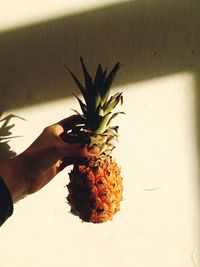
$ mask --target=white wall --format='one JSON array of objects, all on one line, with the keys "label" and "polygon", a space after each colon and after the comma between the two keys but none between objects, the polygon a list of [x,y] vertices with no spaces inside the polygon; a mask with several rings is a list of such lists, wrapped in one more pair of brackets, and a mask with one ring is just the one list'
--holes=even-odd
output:
[{"label": "white wall", "polygon": [[[121,209],[112,222],[99,225],[84,223],[69,213],[69,208],[65,200],[67,193],[65,186],[68,181],[69,168],[60,173],[48,186],[37,193],[17,203],[13,215],[0,230],[0,266],[5,267],[62,267],[66,266],[125,267],[191,267],[200,265],[200,240],[199,143],[199,98],[199,55],[200,23],[199,14],[200,8],[198,0],[178,1],[145,0],[127,1],[75,1],[16,1],[10,0],[0,4],[2,12],[0,34],[0,90],[1,96],[0,111],[3,112],[2,118],[10,114],[23,117],[26,121],[14,117],[8,122],[16,124],[11,130],[13,136],[22,135],[9,141],[10,149],[18,153],[24,150],[39,134],[45,126],[72,114],[71,108],[77,109],[78,105],[72,96],[77,90],[63,66],[67,65],[80,76],[79,56],[83,56],[92,73],[99,62],[111,68],[115,62],[119,61],[124,64],[114,84],[113,91],[123,91],[125,116],[117,117],[116,122],[120,127],[120,141],[113,155],[121,167],[124,179],[124,198]],[[2,158],[10,154],[2,144]]]}]

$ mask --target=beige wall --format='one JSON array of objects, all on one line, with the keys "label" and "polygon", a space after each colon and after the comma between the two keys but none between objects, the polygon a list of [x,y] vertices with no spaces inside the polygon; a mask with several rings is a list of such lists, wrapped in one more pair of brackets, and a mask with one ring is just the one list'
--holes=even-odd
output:
[{"label": "beige wall", "polygon": [[[92,73],[99,62],[111,68],[118,60],[124,64],[114,84],[113,91],[123,91],[125,115],[115,120],[120,126],[120,141],[113,155],[121,166],[124,179],[124,199],[121,210],[112,222],[100,225],[82,223],[79,219],[68,213],[69,208],[65,201],[67,190],[65,186],[68,181],[68,173],[70,168],[64,171],[44,189],[16,204],[14,214],[0,230],[0,267],[62,267],[66,266],[75,267],[116,267],[120,266],[129,267],[188,267],[199,266],[200,262],[199,147],[200,141],[199,114],[200,24],[200,5],[198,0],[166,1],[157,0],[115,1],[63,1],[19,1],[7,0],[1,7],[2,16],[0,22],[0,111],[3,117],[12,114],[23,117],[26,121],[14,117],[10,119],[9,124],[16,124],[11,130],[13,135],[22,135],[9,142],[10,150],[20,153],[33,141],[45,126],[73,113],[70,108],[77,109],[78,105],[71,95],[78,92],[63,65],[69,66],[80,77],[79,56],[83,56]],[[10,154],[6,145],[1,144],[0,158],[5,158]]]}]

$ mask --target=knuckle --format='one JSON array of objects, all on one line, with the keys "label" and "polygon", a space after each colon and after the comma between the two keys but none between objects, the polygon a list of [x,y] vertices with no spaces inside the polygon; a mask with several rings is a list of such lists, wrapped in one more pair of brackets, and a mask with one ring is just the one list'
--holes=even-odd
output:
[{"label": "knuckle", "polygon": [[48,126],[43,129],[43,133],[48,133],[50,130],[51,126]]}]

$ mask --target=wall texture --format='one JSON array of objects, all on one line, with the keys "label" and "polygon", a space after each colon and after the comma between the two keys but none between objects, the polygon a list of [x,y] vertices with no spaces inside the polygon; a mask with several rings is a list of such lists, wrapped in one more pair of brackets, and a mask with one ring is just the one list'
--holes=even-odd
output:
[{"label": "wall texture", "polygon": [[0,230],[0,255],[2,267],[33,267],[37,266],[60,267],[68,266],[73,267],[85,266],[106,267],[131,266],[146,267],[167,266],[186,267],[200,266],[200,197],[199,186],[200,128],[200,113],[199,109],[200,93],[199,71],[200,67],[200,2],[196,0],[175,0],[163,1],[159,0],[111,1],[96,1],[96,7],[93,1],[73,1],[73,4],[63,0],[55,1],[30,1],[30,6],[24,1],[18,1],[17,5],[11,0],[6,4],[2,5],[3,15],[0,28],[0,105],[1,119],[7,118],[7,125],[3,124],[5,120],[1,121],[0,138],[8,136],[21,136],[11,139],[8,144],[4,139],[0,144],[0,159],[2,160],[21,152],[35,139],[45,126],[72,114],[71,108],[77,109],[78,105],[71,95],[78,92],[63,65],[68,66],[81,78],[79,58],[82,55],[93,74],[98,63],[111,68],[118,60],[124,65],[114,83],[113,92],[122,91],[124,95],[124,110],[127,114],[116,119],[116,123],[120,125],[120,141],[113,155],[121,166],[124,179],[124,198],[121,209],[112,222],[100,225],[85,224],[69,213],[69,207],[65,201],[69,168],[60,173],[55,180],[35,195],[30,196],[16,204],[14,214]]}]

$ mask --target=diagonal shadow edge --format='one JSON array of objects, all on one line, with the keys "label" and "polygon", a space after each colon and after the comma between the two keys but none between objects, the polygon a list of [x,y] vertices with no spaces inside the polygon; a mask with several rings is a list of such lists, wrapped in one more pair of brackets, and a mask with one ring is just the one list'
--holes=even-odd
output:
[{"label": "diagonal shadow edge", "polygon": [[116,61],[123,63],[124,67],[115,81],[115,86],[119,86],[141,81],[184,71],[193,72],[200,67],[200,50],[198,46],[200,42],[200,4],[198,0],[179,0],[163,2],[159,0],[149,1],[131,1],[75,15],[69,16],[27,27],[0,34],[0,92],[3,99],[0,104],[1,110],[8,110],[63,98],[70,96],[77,91],[64,66],[69,66],[80,78],[79,56],[83,56],[91,71],[95,70],[98,62],[111,68]]}]

